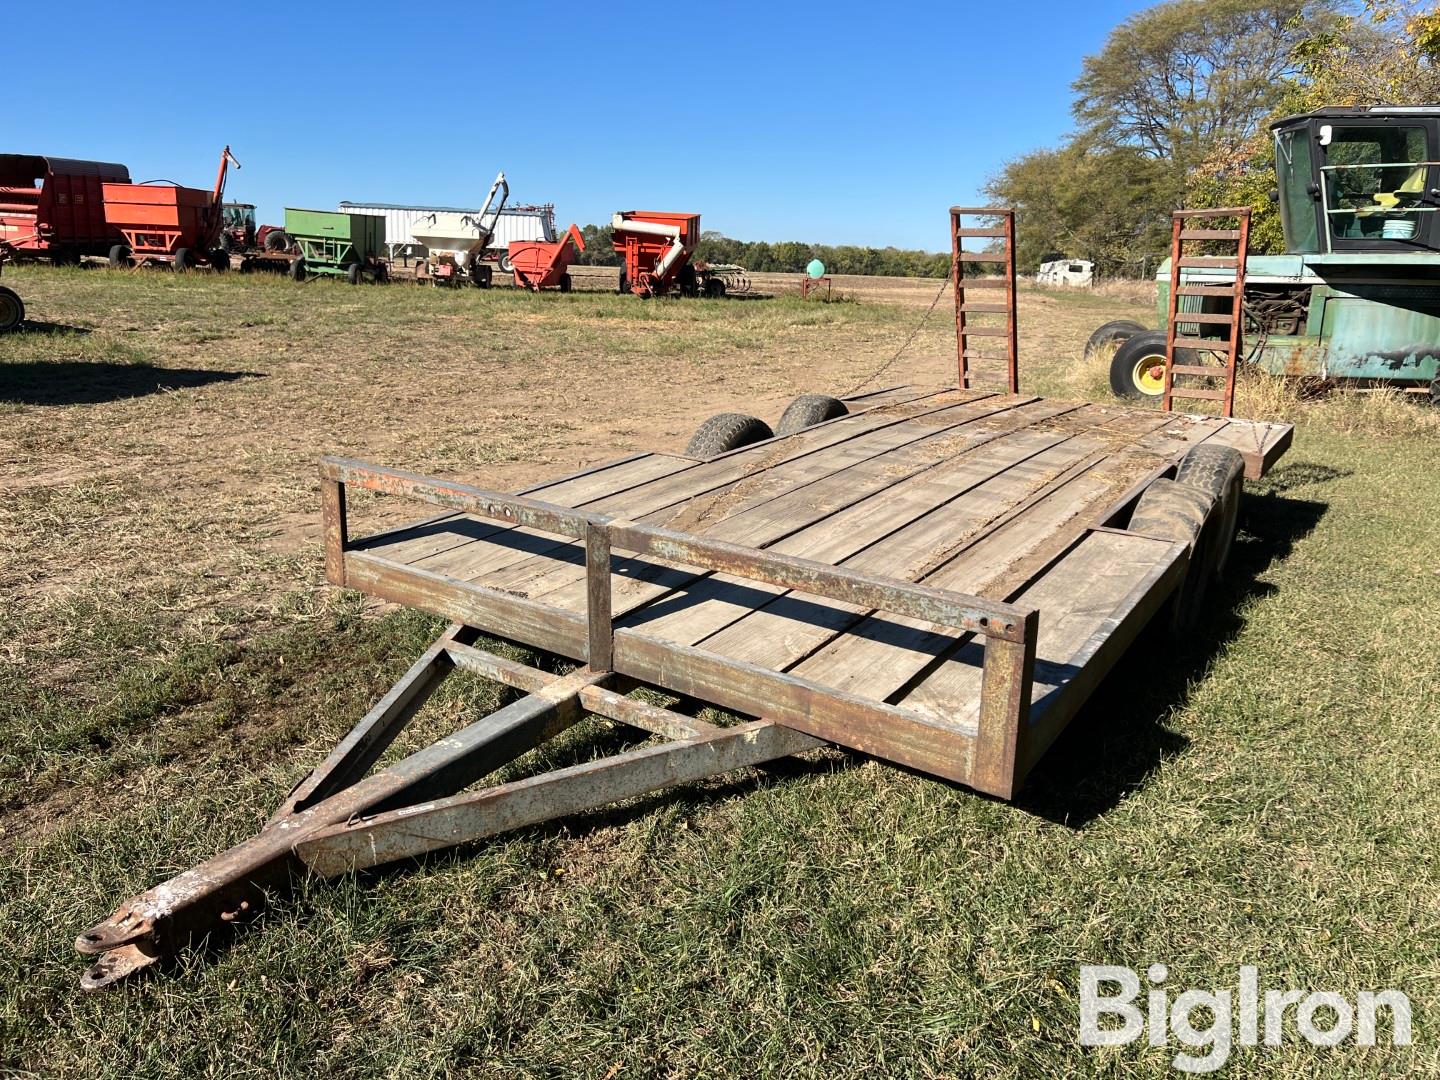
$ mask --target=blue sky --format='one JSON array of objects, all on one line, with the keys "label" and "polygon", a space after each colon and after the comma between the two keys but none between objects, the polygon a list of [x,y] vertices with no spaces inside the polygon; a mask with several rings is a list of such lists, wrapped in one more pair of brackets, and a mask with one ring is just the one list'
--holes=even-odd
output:
[{"label": "blue sky", "polygon": [[7,4],[6,115],[0,123],[0,150],[123,162],[136,180],[162,178],[209,188],[221,146],[228,142],[245,168],[231,177],[227,197],[257,204],[262,221],[279,221],[285,205],[333,208],[339,200],[477,205],[498,169],[506,170],[516,202],[555,202],[561,224],[603,222],[618,208],[700,212],[703,226],[737,238],[943,248],[947,206],[975,199],[985,179],[1011,157],[1059,138],[1069,128],[1070,83],[1112,26],[1145,4],[1035,0],[983,4],[827,2],[642,4],[389,4],[360,0],[341,5],[263,2],[235,6],[77,0],[63,6]]}]

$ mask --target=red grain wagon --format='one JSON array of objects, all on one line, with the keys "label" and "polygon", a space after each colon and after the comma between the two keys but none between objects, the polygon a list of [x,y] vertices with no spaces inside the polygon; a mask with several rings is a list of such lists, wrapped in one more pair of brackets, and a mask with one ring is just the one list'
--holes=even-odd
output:
[{"label": "red grain wagon", "polygon": [[572,224],[566,234],[555,242],[531,241],[512,241],[508,246],[508,257],[513,266],[515,286],[537,291],[558,286],[562,292],[570,292],[573,281],[567,269],[584,250],[584,242],[578,227]]},{"label": "red grain wagon", "polygon": [[0,154],[0,242],[8,243],[12,259],[50,258],[58,265],[76,263],[83,255],[104,255],[113,243],[114,234],[105,217],[102,187],[106,182],[129,183],[129,169],[120,164],[31,155]]},{"label": "red grain wagon", "polygon": [[223,195],[228,166],[234,159],[228,146],[223,151],[213,192],[161,182],[140,184],[112,183],[103,184],[104,214],[112,229],[123,237],[123,243],[114,243],[109,252],[111,266],[133,265],[134,261],[171,264],[178,270],[188,270],[202,261],[218,271],[229,270],[230,257],[219,244],[223,220]]}]

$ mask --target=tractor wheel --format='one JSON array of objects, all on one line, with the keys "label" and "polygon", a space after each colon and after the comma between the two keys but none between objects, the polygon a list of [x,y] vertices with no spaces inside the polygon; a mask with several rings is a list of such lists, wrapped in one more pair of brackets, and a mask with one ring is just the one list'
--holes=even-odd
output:
[{"label": "tractor wheel", "polygon": [[361,264],[357,263],[352,263],[346,269],[346,280],[352,286],[361,284],[363,280],[363,268]]},{"label": "tractor wheel", "polygon": [[703,297],[711,299],[716,299],[723,298],[726,294],[726,287],[725,282],[721,279],[712,277],[705,280],[703,287]]},{"label": "tractor wheel", "polygon": [[1244,458],[1235,448],[1215,445],[1200,445],[1189,450],[1179,463],[1175,481],[1204,492],[1217,501],[1214,529],[1209,557],[1213,573],[1217,579],[1222,576],[1229,559],[1237,531],[1240,506],[1243,496]]},{"label": "tractor wheel", "polygon": [[629,286],[629,282],[626,270],[622,267],[619,272],[617,291],[620,295],[624,295],[630,292]]},{"label": "tractor wheel", "polygon": [[775,430],[777,435],[783,436],[791,434],[827,420],[846,415],[848,411],[846,405],[838,399],[830,396],[818,394],[805,394],[799,396],[789,404],[782,415]]},{"label": "tractor wheel", "polygon": [[266,235],[263,246],[266,252],[284,252],[290,247],[290,239],[283,231],[275,230]]},{"label": "tractor wheel", "polygon": [[502,272],[508,274],[513,273],[514,267],[513,263],[507,251],[500,254],[498,260],[499,267]]},{"label": "tractor wheel", "polygon": [[22,325],[25,315],[25,310],[23,302],[18,294],[6,287],[0,285],[0,333],[7,332],[17,329]]},{"label": "tractor wheel", "polygon": [[708,418],[696,431],[687,445],[686,452],[688,456],[708,459],[741,447],[773,437],[773,432],[763,421],[750,415],[737,413],[721,413]]},{"label": "tractor wheel", "polygon": [[573,281],[572,276],[568,273],[563,273],[559,282],[559,288],[562,293],[571,293],[573,286]]},{"label": "tractor wheel", "polygon": [[176,272],[184,272],[192,269],[195,265],[195,259],[193,254],[189,248],[180,248],[176,250],[174,257],[173,267]]},{"label": "tractor wheel", "polygon": [[133,265],[129,249],[123,245],[113,245],[109,252],[109,265],[113,268],[125,268]]},{"label": "tractor wheel", "polygon": [[292,280],[299,282],[305,281],[307,277],[307,270],[305,261],[303,257],[296,257],[289,262],[288,273]]},{"label": "tractor wheel", "polygon": [[1083,352],[1084,360],[1089,360],[1107,347],[1118,347],[1135,334],[1144,332],[1145,327],[1134,320],[1123,319],[1108,322],[1099,327],[1088,339]]},{"label": "tractor wheel", "polygon": [[1111,362],[1110,381],[1112,390],[1117,396],[1130,398],[1157,397],[1163,393],[1166,346],[1166,334],[1162,331],[1144,331],[1132,335],[1119,346]]},{"label": "tractor wheel", "polygon": [[228,271],[231,267],[230,255],[224,249],[216,248],[210,255],[209,263],[213,271],[217,273],[223,273]]}]

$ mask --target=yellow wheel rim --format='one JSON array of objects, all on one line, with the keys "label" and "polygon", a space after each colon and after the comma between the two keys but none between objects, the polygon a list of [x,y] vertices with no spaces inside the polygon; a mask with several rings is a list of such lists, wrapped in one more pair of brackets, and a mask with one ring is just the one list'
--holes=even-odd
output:
[{"label": "yellow wheel rim", "polygon": [[1144,356],[1137,360],[1132,371],[1132,382],[1141,393],[1148,396],[1158,396],[1163,393],[1164,381],[1165,358],[1163,354]]}]

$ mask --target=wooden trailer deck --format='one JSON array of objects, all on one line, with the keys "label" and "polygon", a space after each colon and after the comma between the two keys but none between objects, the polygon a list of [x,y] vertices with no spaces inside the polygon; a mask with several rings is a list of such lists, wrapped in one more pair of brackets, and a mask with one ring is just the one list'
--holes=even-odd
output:
[{"label": "wooden trailer deck", "polygon": [[[664,452],[641,454],[532,488],[519,499],[332,458],[326,461],[327,575],[337,583],[543,650],[585,661],[593,648],[611,650],[608,667],[618,674],[769,720],[1007,797],[1184,573],[1187,546],[1114,529],[1141,490],[1199,442],[1229,445],[1245,455],[1247,477],[1260,477],[1290,444],[1291,426],[934,387],[901,387],[849,399],[850,415],[704,461]],[[343,521],[346,483],[470,510],[351,541]],[[612,558],[608,597],[598,596],[593,558]],[[1011,653],[991,668],[985,653],[1010,645]],[[901,597],[886,591],[901,582],[921,586]],[[1025,686],[1032,648],[1033,690]]]}]

